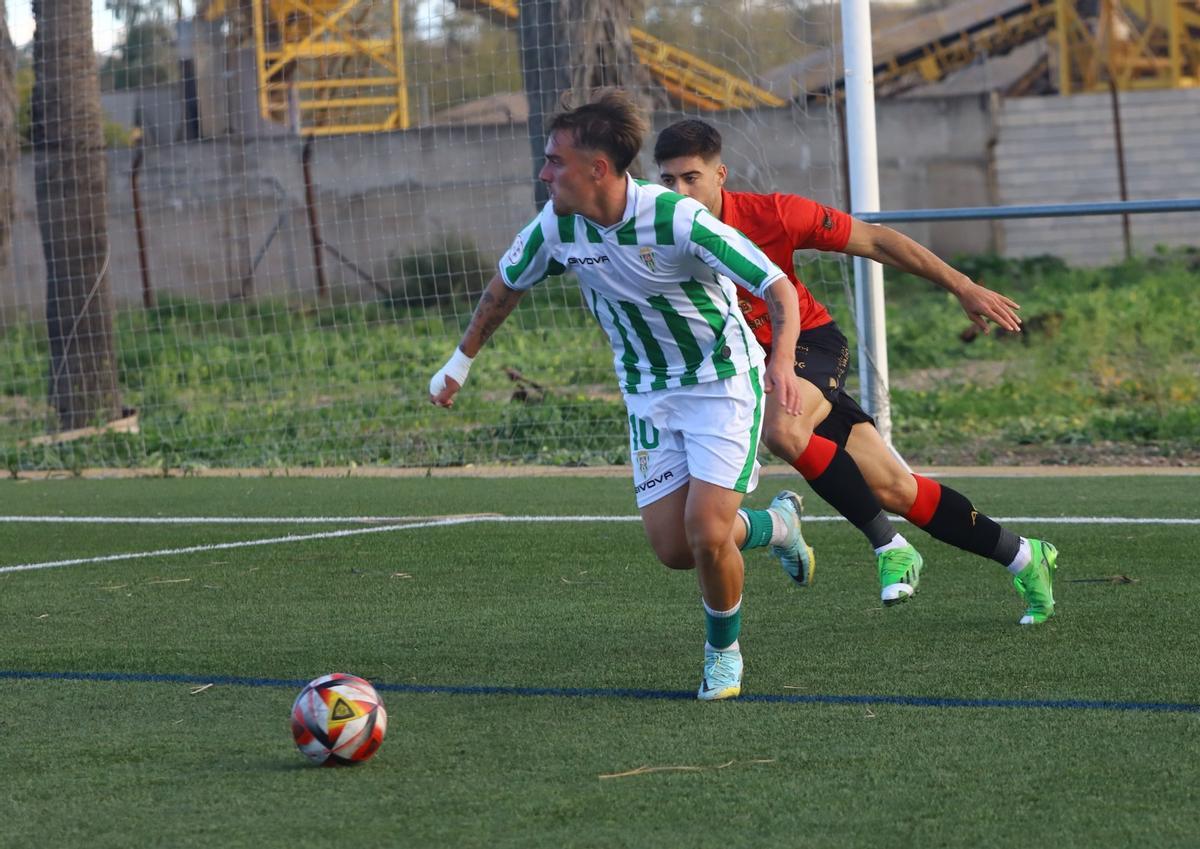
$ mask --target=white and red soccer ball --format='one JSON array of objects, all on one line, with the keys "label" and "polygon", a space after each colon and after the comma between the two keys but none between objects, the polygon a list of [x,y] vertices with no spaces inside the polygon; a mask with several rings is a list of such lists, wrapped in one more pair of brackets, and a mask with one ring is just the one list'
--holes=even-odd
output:
[{"label": "white and red soccer ball", "polygon": [[382,743],[386,731],[387,715],[378,693],[368,681],[348,674],[334,673],[313,680],[306,685],[294,702],[291,713],[292,732],[298,749],[314,764],[327,766],[354,765],[367,761]]}]

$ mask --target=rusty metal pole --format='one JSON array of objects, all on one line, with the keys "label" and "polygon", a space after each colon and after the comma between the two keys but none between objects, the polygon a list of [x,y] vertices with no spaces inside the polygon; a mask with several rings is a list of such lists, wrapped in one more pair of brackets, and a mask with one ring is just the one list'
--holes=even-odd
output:
[{"label": "rusty metal pole", "polygon": [[323,246],[321,238],[316,206],[315,189],[311,174],[311,162],[313,138],[311,136],[305,139],[302,151],[302,166],[305,191],[305,198],[315,272],[317,280],[317,293],[319,298],[324,298],[327,293],[327,287],[323,264]]},{"label": "rusty metal pole", "polygon": [[[1110,72],[1108,80],[1111,98],[1114,134],[1117,163],[1120,197],[1120,201],[1129,201],[1122,127],[1117,85],[1115,80]],[[1122,223],[1125,257],[1127,261],[1132,259],[1132,244],[1130,218],[1128,214],[1122,214]]]},{"label": "rusty metal pole", "polygon": [[131,178],[132,199],[139,263],[141,274],[143,307],[146,309],[154,308],[155,300],[149,272],[144,220],[142,212],[139,184],[144,155],[143,144],[139,138],[135,151],[132,165]]}]

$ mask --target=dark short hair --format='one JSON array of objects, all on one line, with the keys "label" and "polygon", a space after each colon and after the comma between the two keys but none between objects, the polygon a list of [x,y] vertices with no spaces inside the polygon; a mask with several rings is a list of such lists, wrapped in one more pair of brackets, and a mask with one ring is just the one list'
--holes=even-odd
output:
[{"label": "dark short hair", "polygon": [[570,133],[577,147],[606,154],[618,173],[624,174],[639,152],[649,127],[632,97],[622,89],[606,89],[590,102],[576,108],[557,113],[549,123],[547,134],[562,131]]},{"label": "dark short hair", "polygon": [[674,123],[665,128],[659,135],[654,148],[654,161],[658,163],[684,156],[699,156],[706,160],[710,160],[720,155],[722,150],[722,139],[718,130],[707,122],[697,119],[686,119]]}]

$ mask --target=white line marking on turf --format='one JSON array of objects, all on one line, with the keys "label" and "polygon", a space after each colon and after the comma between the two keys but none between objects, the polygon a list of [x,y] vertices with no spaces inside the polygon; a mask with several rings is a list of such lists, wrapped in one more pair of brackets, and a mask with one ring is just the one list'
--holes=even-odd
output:
[{"label": "white line marking on turf", "polygon": [[[453,516],[315,516],[279,517],[186,516],[180,517],[102,516],[0,515],[0,523],[125,524],[281,524],[414,523],[411,527],[424,527],[430,521],[453,520],[457,522],[616,522],[641,521],[638,515],[567,515],[563,516],[533,515],[504,516],[493,514],[465,514]],[[996,522],[1056,524],[1123,524],[1200,525],[1200,518],[1089,516],[1066,516],[1050,517],[1019,516],[1015,517],[993,517]],[[826,515],[806,516],[804,522],[824,522],[841,521],[843,517]],[[904,518],[892,515],[890,519],[897,522]]]},{"label": "white line marking on turf", "polygon": [[[528,515],[504,516],[474,514],[362,528],[269,538],[81,558],[20,564],[0,567],[0,574],[86,564],[176,555],[248,547],[347,537],[366,534],[433,527],[441,527],[474,523],[510,523],[639,522],[640,516],[603,515],[545,516]],[[997,517],[996,522],[1053,524],[1200,525],[1200,518],[1081,517]],[[32,517],[0,516],[0,521],[15,521],[120,523],[128,520],[122,517]],[[813,516],[804,518],[808,522],[841,521],[841,516]],[[160,521],[147,517],[129,517],[143,522]],[[328,521],[356,521],[352,516]],[[289,521],[282,517],[270,517],[272,522]],[[174,517],[169,523],[179,522],[188,517]],[[224,517],[199,517],[211,520]],[[384,517],[376,517],[373,521],[382,521]]]},{"label": "white line marking on turf", "polygon": [[0,567],[0,573],[56,568],[66,566],[163,556],[168,556],[246,547],[335,538],[416,528],[461,524],[472,519],[442,519],[429,522],[422,522],[400,525],[387,525],[369,528],[335,531],[215,544],[209,544],[170,549],[165,549],[83,558],[22,564]]},{"label": "white line marking on turf", "polygon": [[189,516],[175,517],[153,516],[84,516],[22,515],[0,516],[0,523],[54,523],[103,524],[320,524],[421,522],[443,518],[478,518],[487,514],[472,513],[455,516],[300,516],[293,517],[211,516]]}]

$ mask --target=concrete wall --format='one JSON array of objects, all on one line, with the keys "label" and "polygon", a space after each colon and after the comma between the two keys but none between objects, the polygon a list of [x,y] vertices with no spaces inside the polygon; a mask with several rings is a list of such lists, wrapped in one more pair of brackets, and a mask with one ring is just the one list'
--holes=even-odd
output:
[{"label": "concrete wall", "polygon": [[[1109,94],[1088,94],[1068,97],[1015,99],[1007,101],[998,117],[995,165],[1001,204],[1113,201],[1120,199],[1111,100]],[[1129,199],[1134,200],[1200,197],[1200,89],[1121,93],[1120,99]],[[1121,217],[1115,216],[1007,221],[1003,225],[1002,250],[1013,257],[1052,253],[1074,264],[1097,265],[1124,257]],[[1130,216],[1134,252],[1150,253],[1156,245],[1200,245],[1200,212]]]},{"label": "concrete wall", "polygon": [[[524,125],[444,127],[316,140],[312,164],[324,239],[383,286],[403,288],[402,281],[385,281],[388,259],[450,234],[472,241],[490,262],[505,250],[513,234],[533,216],[529,142]],[[1117,193],[1107,95],[998,101],[974,95],[945,99],[884,101],[878,107],[882,207],[888,209],[1116,199]],[[311,295],[316,286],[307,225],[298,138],[266,137],[247,141],[243,167],[227,138],[147,147],[141,184],[154,288],[209,299],[229,298],[239,290],[242,258],[262,256],[253,276],[256,294]],[[829,109],[786,109],[712,115],[725,136],[731,188],[795,192],[845,207],[836,125]],[[1193,149],[1200,134],[1200,90],[1124,94],[1129,180],[1132,198],[1199,196],[1200,172]],[[1052,252],[1076,263],[1104,263],[1121,252],[1119,217],[1070,220],[913,224],[900,227],[942,255],[1000,250],[1016,256]],[[0,282],[0,310],[41,316],[44,303],[44,269],[36,217],[32,154],[19,162],[12,264]],[[132,151],[109,151],[110,281],[119,301],[138,302],[140,285],[130,188]],[[1195,214],[1133,216],[1136,248],[1146,252],[1158,243],[1200,243]],[[327,253],[326,268],[337,298],[375,297],[375,288]],[[642,173],[655,176],[648,149],[641,156]],[[661,113],[654,122],[660,128],[679,116]]]},{"label": "concrete wall", "polygon": [[[361,269],[382,280],[389,257],[429,243],[445,232],[470,239],[490,261],[506,249],[514,233],[533,216],[529,141],[524,126],[440,127],[403,132],[324,138],[315,141],[313,167],[323,237]],[[247,142],[243,169],[229,138],[147,146],[141,182],[152,282],[157,290],[222,300],[239,290],[239,257],[263,255],[254,275],[255,292],[271,295],[313,293],[316,285],[307,226],[299,139],[267,136]],[[987,149],[992,113],[986,101],[974,96],[941,101],[883,103],[879,109],[881,173],[885,208],[988,202]],[[712,115],[724,133],[732,188],[796,192],[836,205],[845,206],[838,137],[828,109],[797,109]],[[24,155],[19,165],[14,255],[8,281],[0,281],[0,309],[40,312],[44,301],[44,270],[36,221],[32,155]],[[130,188],[132,151],[109,151],[110,280],[118,300],[136,303],[141,293]],[[908,231],[944,254],[990,249],[991,227],[975,223],[963,225],[913,225]],[[374,291],[349,267],[326,255],[329,278],[341,297],[364,298]],[[641,156],[642,174],[655,176],[648,148]],[[660,128],[680,116],[661,113],[654,122]]]}]

